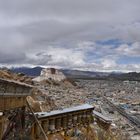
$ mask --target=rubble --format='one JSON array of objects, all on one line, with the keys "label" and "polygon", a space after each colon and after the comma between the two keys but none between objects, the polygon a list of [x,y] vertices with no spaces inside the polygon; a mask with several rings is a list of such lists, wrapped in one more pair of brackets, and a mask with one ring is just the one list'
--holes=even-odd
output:
[{"label": "rubble", "polygon": [[[127,81],[127,82],[111,80],[112,81],[106,80],[80,80],[76,83],[81,87],[83,87],[86,94],[94,93],[93,96],[95,99],[90,98],[86,101],[92,104],[94,103],[96,106],[96,110],[100,111],[103,114],[107,116],[110,116],[114,120],[113,122],[121,132],[122,133],[126,136],[127,134],[127,139],[138,140],[140,139],[140,134],[136,131],[135,127],[131,125],[129,121],[128,121],[124,118],[116,111],[110,107],[107,103],[105,103],[102,97],[106,96],[108,100],[109,100],[116,105],[120,107],[127,113],[133,117],[135,116],[135,118],[139,120],[140,118],[140,112],[139,114],[140,108],[140,96],[139,92],[140,86],[140,82],[131,81]],[[129,131],[126,130],[129,128]]]},{"label": "rubble", "polygon": [[51,98],[49,96],[48,97],[46,93],[42,93],[44,92],[42,91],[37,88],[33,88],[31,92],[31,96],[28,96],[27,99],[29,102],[31,106],[35,112],[42,112],[49,111],[53,110],[57,108],[55,104],[55,101]]}]

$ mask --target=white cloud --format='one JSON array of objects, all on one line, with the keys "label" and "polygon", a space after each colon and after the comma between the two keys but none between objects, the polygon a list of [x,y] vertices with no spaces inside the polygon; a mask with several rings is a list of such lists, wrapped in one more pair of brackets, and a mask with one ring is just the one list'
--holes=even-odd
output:
[{"label": "white cloud", "polygon": [[[46,66],[49,65],[73,68],[96,70],[135,70],[140,71],[139,65],[134,62],[131,65],[127,64],[118,64],[118,60],[123,56],[132,57],[139,57],[140,55],[140,18],[140,7],[139,9],[140,1],[138,0],[107,0],[106,2],[103,0],[60,0],[58,3],[58,0],[27,0],[21,1],[17,0],[7,1],[0,0],[0,64],[19,65],[42,65]],[[101,45],[94,43],[98,40],[107,40],[110,39],[119,39],[126,43],[116,47],[112,45]],[[131,42],[131,46],[127,44]]]},{"label": "white cloud", "polygon": [[116,66],[116,62],[113,60],[106,59],[104,60],[100,63],[104,66],[102,67],[106,69],[107,68],[112,68]]},{"label": "white cloud", "polygon": [[119,46],[116,50],[119,55],[124,55],[132,57],[131,56],[133,57],[134,55],[135,57],[138,56],[140,56],[140,42],[134,42],[134,43],[130,45],[126,44],[123,44]]},{"label": "white cloud", "polygon": [[[45,50],[41,50],[41,51],[39,49],[35,53],[34,51],[34,55],[31,55],[30,53],[27,55],[28,59],[27,59],[28,61],[26,62],[31,62],[35,64],[36,65],[41,65],[48,66],[46,65],[57,66],[70,68],[82,66],[85,64],[84,58],[85,60],[85,54],[84,50],[79,50],[75,51],[75,48],[64,48],[57,46],[48,46]],[[39,53],[38,51],[39,51],[40,51]]]}]

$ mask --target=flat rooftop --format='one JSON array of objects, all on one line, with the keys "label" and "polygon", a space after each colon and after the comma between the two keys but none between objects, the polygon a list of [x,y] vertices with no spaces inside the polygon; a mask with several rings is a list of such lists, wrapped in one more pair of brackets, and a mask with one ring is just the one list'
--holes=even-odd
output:
[{"label": "flat rooftop", "polygon": [[62,109],[64,110],[56,110],[49,112],[38,112],[34,114],[38,115],[38,118],[43,118],[53,116],[67,113],[80,111],[85,110],[94,110],[94,107],[91,105],[87,104],[83,104],[78,106]]}]

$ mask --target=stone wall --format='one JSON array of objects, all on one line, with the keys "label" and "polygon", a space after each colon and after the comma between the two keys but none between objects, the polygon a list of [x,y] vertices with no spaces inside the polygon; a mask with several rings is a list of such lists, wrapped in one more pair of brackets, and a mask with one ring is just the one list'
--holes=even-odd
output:
[{"label": "stone wall", "polygon": [[25,106],[26,102],[26,97],[29,95],[31,95],[31,92],[32,86],[22,83],[11,80],[0,79],[0,111],[12,109]]}]

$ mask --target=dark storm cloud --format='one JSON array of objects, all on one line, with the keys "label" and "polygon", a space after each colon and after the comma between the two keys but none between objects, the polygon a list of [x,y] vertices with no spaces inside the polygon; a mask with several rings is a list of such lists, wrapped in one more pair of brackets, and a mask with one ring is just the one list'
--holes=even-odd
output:
[{"label": "dark storm cloud", "polygon": [[25,63],[23,62],[27,59],[26,58],[24,53],[16,53],[16,52],[12,54],[10,53],[0,52],[0,63],[3,64],[12,64],[10,63],[14,64]]}]

